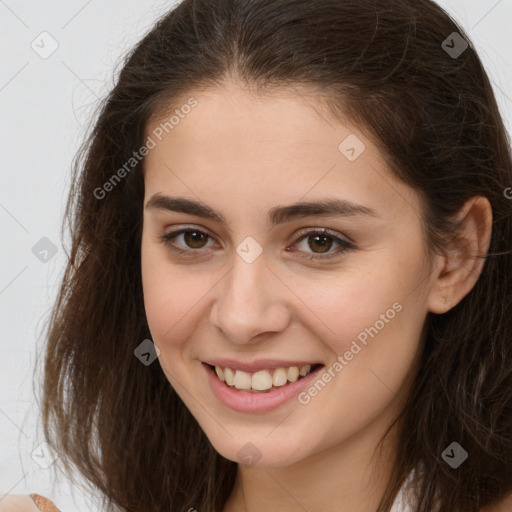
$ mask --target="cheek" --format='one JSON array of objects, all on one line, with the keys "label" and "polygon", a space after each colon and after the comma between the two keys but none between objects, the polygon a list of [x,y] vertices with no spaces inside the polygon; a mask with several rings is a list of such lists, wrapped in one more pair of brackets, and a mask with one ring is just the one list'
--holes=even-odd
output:
[{"label": "cheek", "polygon": [[160,351],[158,361],[164,373],[171,384],[175,389],[180,390],[180,386],[187,381],[187,368],[189,361],[192,357],[193,346],[188,341],[199,322],[198,314],[200,309],[201,299],[213,285],[203,278],[196,272],[191,271],[190,267],[174,265],[165,257],[165,252],[153,247],[145,250],[143,245],[141,262],[142,272],[142,278],[145,312],[152,340]]},{"label": "cheek", "polygon": [[190,267],[173,265],[166,256],[163,250],[148,243],[143,240],[141,251],[141,267],[144,302],[147,321],[154,341],[164,352],[186,338],[186,333],[194,314],[194,307],[198,305],[202,296],[206,293],[208,288],[205,280],[200,278],[196,272],[191,272]]},{"label": "cheek", "polygon": [[398,315],[396,309],[400,309],[405,295],[405,287],[396,281],[391,280],[382,272],[358,268],[337,274],[322,275],[293,280],[293,290],[304,306],[300,306],[302,321],[309,319],[309,329],[337,354],[341,354],[350,348],[351,341],[358,338],[364,342],[365,329],[377,323],[377,329],[383,332]]},{"label": "cheek", "polygon": [[[310,416],[322,416],[322,425],[313,426],[325,435],[318,434],[321,449],[330,447],[334,440],[350,436],[382,414],[406,388],[406,379],[417,358],[425,314],[425,288],[419,287],[420,266],[405,268],[398,259],[394,265],[388,260],[389,266],[379,267],[379,272],[368,269],[365,273],[359,269],[324,283],[316,281],[314,291],[308,295],[307,304],[320,306],[314,311],[323,322],[317,322],[314,332],[328,349],[331,355],[327,366],[328,374],[314,382],[298,399]],[[401,279],[395,279],[395,275],[401,275]]]},{"label": "cheek", "polygon": [[[359,382],[369,377],[375,382],[375,377],[370,370],[382,376],[392,388],[399,387],[399,383],[410,367],[417,352],[426,315],[428,298],[428,280],[424,280],[428,271],[420,251],[415,248],[394,253],[383,251],[354,268],[346,268],[341,274],[319,274],[314,280],[314,287],[310,278],[294,279],[294,290],[307,307],[301,319],[310,318],[309,329],[329,350],[333,362],[343,357],[343,372],[351,382]],[[307,309],[314,312],[313,316]]]}]

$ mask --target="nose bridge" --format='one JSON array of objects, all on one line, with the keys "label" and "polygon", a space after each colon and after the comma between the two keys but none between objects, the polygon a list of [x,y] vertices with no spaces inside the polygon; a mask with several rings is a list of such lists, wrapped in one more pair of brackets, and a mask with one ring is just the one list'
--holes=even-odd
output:
[{"label": "nose bridge", "polygon": [[235,343],[247,343],[260,333],[269,332],[278,332],[284,329],[289,321],[289,314],[285,303],[284,288],[267,266],[267,262],[263,254],[250,263],[238,254],[234,254],[233,267],[224,280],[219,288],[211,314],[211,322],[222,330],[225,336]]}]

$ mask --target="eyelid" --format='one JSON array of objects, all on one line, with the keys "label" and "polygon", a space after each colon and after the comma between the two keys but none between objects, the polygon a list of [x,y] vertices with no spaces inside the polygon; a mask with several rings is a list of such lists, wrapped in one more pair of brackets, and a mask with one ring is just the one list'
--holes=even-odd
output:
[{"label": "eyelid", "polygon": [[173,230],[163,234],[163,236],[176,236],[184,232],[191,231],[197,231],[203,233],[207,235],[214,240],[215,237],[208,229],[202,226],[190,224],[185,224],[181,225],[172,225]]},{"label": "eyelid", "polygon": [[318,233],[327,235],[340,241],[345,243],[355,245],[355,242],[345,235],[329,228],[320,227],[314,226],[303,228],[293,235],[300,237],[304,235],[313,234]]}]

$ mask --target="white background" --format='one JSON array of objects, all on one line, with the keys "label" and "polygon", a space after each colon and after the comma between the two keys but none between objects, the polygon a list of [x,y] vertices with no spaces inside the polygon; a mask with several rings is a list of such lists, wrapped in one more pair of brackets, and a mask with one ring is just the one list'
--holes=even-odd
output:
[{"label": "white background", "polygon": [[[22,0],[0,0],[0,120],[0,237],[0,350],[0,493],[24,494],[36,492],[51,498],[63,512],[95,510],[94,504],[85,494],[65,481],[52,482],[50,470],[39,467],[31,458],[31,452],[42,440],[33,389],[33,378],[37,349],[42,347],[41,333],[65,263],[60,231],[72,158],[85,134],[95,106],[112,86],[115,68],[121,58],[174,2],[153,2],[138,0],[53,0],[42,2],[30,2]],[[439,2],[459,21],[472,39],[494,84],[496,94],[509,131],[512,124],[512,46],[509,42],[512,19],[512,0],[444,0]],[[48,59],[42,59],[30,46],[42,31],[48,31],[58,43],[58,48]],[[45,264],[35,257],[31,248],[43,237],[48,237],[57,247],[58,253]]]}]

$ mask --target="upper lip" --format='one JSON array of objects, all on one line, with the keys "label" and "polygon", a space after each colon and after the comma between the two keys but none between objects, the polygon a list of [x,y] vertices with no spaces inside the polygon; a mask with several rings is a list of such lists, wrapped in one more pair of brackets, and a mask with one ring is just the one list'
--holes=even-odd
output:
[{"label": "upper lip", "polygon": [[248,372],[253,372],[261,370],[267,370],[273,368],[279,368],[281,367],[286,368],[296,366],[300,368],[307,365],[322,364],[322,363],[309,360],[310,361],[296,361],[277,359],[261,359],[250,361],[242,361],[226,358],[216,358],[205,360],[203,362],[209,365],[222,367],[220,368],[228,367],[232,369],[236,369]]}]

